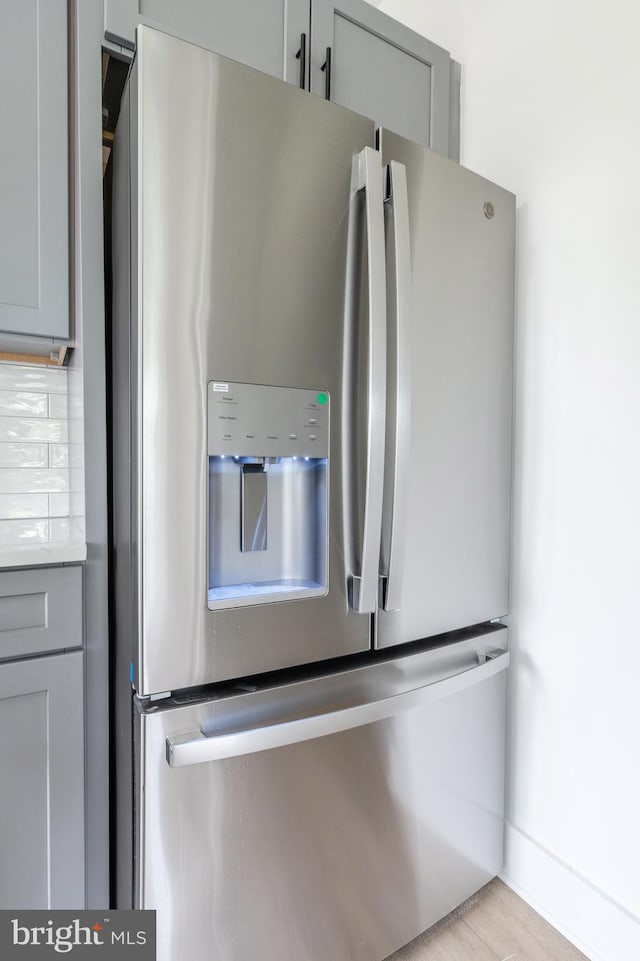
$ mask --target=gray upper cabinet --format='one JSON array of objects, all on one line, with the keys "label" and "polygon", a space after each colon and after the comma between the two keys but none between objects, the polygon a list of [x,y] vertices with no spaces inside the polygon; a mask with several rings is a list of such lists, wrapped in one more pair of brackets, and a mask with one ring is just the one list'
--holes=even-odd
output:
[{"label": "gray upper cabinet", "polygon": [[135,27],[142,22],[293,83],[299,83],[302,57],[297,55],[302,34],[308,42],[309,30],[309,0],[179,0],[105,0],[105,35],[107,39],[133,48],[135,42]]},{"label": "gray upper cabinet", "polygon": [[311,0],[311,30],[313,41],[311,64],[311,90],[375,120],[378,124],[445,155],[449,152],[450,58],[448,52],[415,33],[362,0]]},{"label": "gray upper cabinet", "polygon": [[105,0],[105,38],[132,48],[135,43],[135,29],[138,22],[148,24],[303,87],[369,117],[378,124],[441,153],[455,157],[456,130],[450,144],[450,107],[451,63],[448,52],[385,15],[363,0],[232,0]]},{"label": "gray upper cabinet", "polygon": [[84,815],[83,656],[82,651],[0,665],[0,873],[0,909],[77,909],[84,907]]},{"label": "gray upper cabinet", "polygon": [[3,94],[0,98],[0,250],[0,332],[12,335],[29,335],[66,340],[69,336],[69,287],[68,132],[67,0],[3,0],[0,9],[0,84]]}]

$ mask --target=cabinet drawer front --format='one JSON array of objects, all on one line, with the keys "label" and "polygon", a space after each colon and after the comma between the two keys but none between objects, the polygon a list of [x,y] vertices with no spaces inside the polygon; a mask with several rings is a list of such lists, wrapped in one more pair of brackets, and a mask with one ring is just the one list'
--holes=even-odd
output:
[{"label": "cabinet drawer front", "polygon": [[52,569],[15,571],[0,574],[0,659],[12,658],[82,646],[82,568],[78,566]]}]

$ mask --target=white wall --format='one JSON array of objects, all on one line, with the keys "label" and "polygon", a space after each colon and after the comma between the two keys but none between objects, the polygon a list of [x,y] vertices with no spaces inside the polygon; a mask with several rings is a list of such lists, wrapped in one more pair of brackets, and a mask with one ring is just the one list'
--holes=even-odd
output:
[{"label": "white wall", "polygon": [[450,50],[463,65],[462,163],[514,190],[518,198],[516,441],[512,604],[514,622],[506,878],[596,959],[636,961],[640,956],[640,370],[640,4],[635,0],[554,0],[383,0],[380,8]]}]

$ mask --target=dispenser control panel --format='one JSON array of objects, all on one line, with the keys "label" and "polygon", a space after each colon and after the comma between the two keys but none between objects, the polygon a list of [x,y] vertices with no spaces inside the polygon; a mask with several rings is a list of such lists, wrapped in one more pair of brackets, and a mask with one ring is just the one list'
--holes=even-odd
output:
[{"label": "dispenser control panel", "polygon": [[237,383],[216,380],[208,383],[208,452],[210,456],[223,455],[249,457],[287,457],[292,456],[327,458],[329,454],[329,415],[330,399],[327,390],[280,387]]}]

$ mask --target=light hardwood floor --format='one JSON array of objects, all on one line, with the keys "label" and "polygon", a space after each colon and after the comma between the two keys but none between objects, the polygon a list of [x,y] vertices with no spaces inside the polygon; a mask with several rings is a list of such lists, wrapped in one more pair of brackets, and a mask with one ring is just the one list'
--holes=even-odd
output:
[{"label": "light hardwood floor", "polygon": [[502,882],[496,879],[436,925],[391,956],[387,961],[588,961],[585,955],[579,951]]}]

